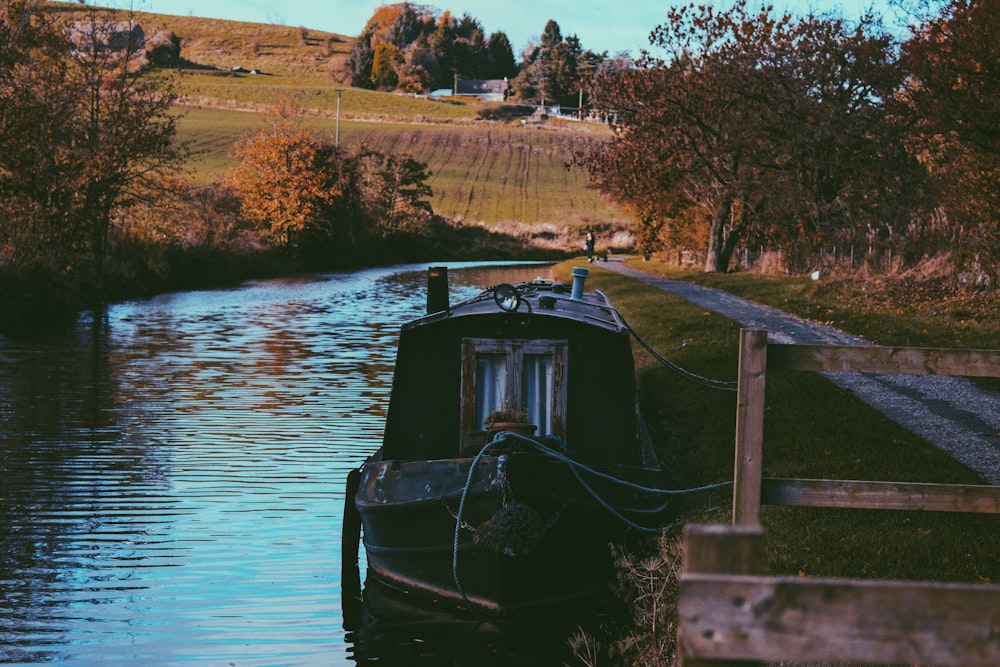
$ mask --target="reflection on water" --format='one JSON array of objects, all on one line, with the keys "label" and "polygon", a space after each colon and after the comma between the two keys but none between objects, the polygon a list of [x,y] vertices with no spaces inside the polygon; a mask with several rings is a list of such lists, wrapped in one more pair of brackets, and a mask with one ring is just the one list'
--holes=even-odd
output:
[{"label": "reflection on water", "polygon": [[408,601],[405,593],[388,589],[376,582],[369,582],[365,588],[361,623],[346,636],[354,645],[353,659],[360,664],[392,665],[396,667],[452,665],[467,665],[471,667],[548,667],[572,664],[603,664],[604,655],[597,651],[592,661],[583,661],[575,657],[570,647],[570,638],[583,632],[602,641],[613,635],[621,636],[617,621],[626,614],[620,601],[606,600],[586,608],[575,607],[550,611],[544,615],[526,616],[501,622],[474,618],[467,614],[458,615],[447,609],[437,609],[425,602]]},{"label": "reflection on water", "polygon": [[[217,665],[341,664],[354,661],[427,658],[427,664],[486,664],[506,651],[482,624],[463,625],[477,650],[456,662],[431,649],[432,628],[435,616],[419,612],[415,620],[389,623],[386,608],[366,608],[368,624],[349,634],[343,628],[340,594],[340,534],[345,476],[380,444],[399,324],[424,311],[426,266],[251,283],[231,290],[180,293],[111,307],[99,317],[83,318],[73,330],[30,341],[0,341],[0,663],[64,662],[73,665],[203,663]],[[463,270],[451,265],[451,300],[469,298],[485,285],[532,278],[547,268]]]}]

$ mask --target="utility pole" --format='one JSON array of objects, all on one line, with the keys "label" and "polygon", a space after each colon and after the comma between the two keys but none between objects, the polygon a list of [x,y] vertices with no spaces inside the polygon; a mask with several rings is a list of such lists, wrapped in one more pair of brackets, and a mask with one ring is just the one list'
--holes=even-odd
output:
[{"label": "utility pole", "polygon": [[340,132],[340,117],[341,97],[342,89],[338,89],[337,92],[336,122],[335,129],[335,145],[339,146]]}]

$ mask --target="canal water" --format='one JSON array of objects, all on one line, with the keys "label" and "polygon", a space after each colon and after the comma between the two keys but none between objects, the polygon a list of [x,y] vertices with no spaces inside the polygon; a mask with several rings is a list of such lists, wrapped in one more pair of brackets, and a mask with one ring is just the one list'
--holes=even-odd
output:
[{"label": "canal water", "polygon": [[[381,604],[372,590],[359,617],[345,626],[342,600],[340,536],[346,474],[379,446],[389,393],[398,326],[425,310],[425,265],[247,283],[235,289],[179,293],[114,305],[98,315],[85,316],[70,330],[25,340],[0,338],[0,663],[250,666],[368,664],[518,664],[517,654],[540,655],[536,635],[507,641],[503,628],[399,605],[393,597]],[[548,275],[548,266],[470,268],[450,264],[452,301],[471,297],[487,285]]]}]

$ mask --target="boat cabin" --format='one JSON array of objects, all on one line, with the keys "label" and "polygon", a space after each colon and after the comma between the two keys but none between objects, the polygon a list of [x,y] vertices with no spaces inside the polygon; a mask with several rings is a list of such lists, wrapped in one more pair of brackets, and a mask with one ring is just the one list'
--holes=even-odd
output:
[{"label": "boat cabin", "polygon": [[545,442],[591,464],[640,465],[638,450],[634,447],[639,429],[633,361],[628,328],[601,292],[588,293],[549,281],[492,287],[472,300],[433,313],[402,327],[383,445],[383,458],[410,461],[472,457],[490,440],[483,423],[489,413],[509,405],[521,409],[536,428],[535,436],[553,436]]}]

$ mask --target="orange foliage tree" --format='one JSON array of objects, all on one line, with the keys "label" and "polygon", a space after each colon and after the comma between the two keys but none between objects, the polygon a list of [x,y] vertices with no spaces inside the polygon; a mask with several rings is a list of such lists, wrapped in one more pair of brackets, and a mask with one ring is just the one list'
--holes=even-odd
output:
[{"label": "orange foliage tree", "polygon": [[304,232],[324,227],[329,229],[329,215],[336,202],[345,195],[343,153],[307,130],[297,126],[295,119],[299,112],[297,104],[291,98],[283,97],[277,100],[270,110],[271,125],[239,139],[234,148],[236,165],[229,179],[230,184],[242,199],[241,210],[244,215],[262,225],[274,244],[281,246],[296,242]]},{"label": "orange foliage tree", "polygon": [[386,155],[362,145],[347,151],[299,126],[296,120],[301,111],[293,98],[279,96],[268,113],[272,124],[240,139],[234,149],[236,165],[227,181],[242,199],[241,212],[256,223],[274,246],[295,246],[314,256],[329,249],[357,248],[367,240],[382,239],[398,234],[415,233],[433,214],[429,199],[433,193],[427,182],[430,175],[426,165],[405,154]]},{"label": "orange foliage tree", "polygon": [[130,206],[153,202],[164,193],[186,155],[184,146],[175,141],[177,116],[172,107],[176,97],[168,79],[143,76],[136,64],[142,54],[130,39],[122,51],[104,46],[116,27],[92,7],[76,25],[76,40],[69,42],[65,30],[44,12],[40,0],[0,0],[0,237],[0,268],[10,272],[57,274],[77,283],[89,283],[100,296],[106,261],[113,245],[113,221]]}]

